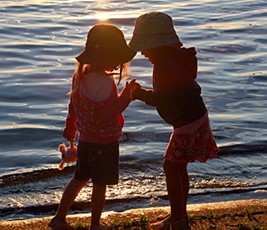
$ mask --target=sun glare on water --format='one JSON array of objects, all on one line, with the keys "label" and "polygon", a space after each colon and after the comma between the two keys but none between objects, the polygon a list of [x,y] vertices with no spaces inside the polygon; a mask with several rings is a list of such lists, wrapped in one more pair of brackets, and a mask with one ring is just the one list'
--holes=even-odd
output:
[{"label": "sun glare on water", "polygon": [[110,17],[107,13],[98,13],[100,14],[96,14],[95,17],[97,19],[100,21],[106,21],[111,18]]}]

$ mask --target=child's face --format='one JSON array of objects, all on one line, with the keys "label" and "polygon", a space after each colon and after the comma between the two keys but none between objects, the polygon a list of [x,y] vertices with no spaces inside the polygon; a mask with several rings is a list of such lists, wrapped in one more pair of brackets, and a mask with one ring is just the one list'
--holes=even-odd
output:
[{"label": "child's face", "polygon": [[157,53],[157,48],[153,48],[155,49],[150,49],[142,51],[141,54],[148,58],[151,63],[154,64],[156,59]]}]

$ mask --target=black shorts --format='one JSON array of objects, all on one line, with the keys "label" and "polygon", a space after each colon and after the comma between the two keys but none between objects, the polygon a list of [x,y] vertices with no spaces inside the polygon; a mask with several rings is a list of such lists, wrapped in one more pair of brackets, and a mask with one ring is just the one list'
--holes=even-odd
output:
[{"label": "black shorts", "polygon": [[79,181],[83,181],[91,179],[93,183],[97,184],[106,185],[118,184],[119,174],[119,142],[115,142],[108,144],[102,144],[79,141],[77,153],[78,154],[78,158],[75,169],[74,178]]}]

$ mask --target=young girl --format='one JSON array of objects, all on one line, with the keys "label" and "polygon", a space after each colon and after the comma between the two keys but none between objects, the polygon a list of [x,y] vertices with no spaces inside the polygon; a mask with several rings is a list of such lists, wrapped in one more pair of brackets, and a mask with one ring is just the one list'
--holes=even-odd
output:
[{"label": "young girl", "polygon": [[78,156],[74,176],[66,187],[62,197],[56,214],[48,225],[53,229],[67,229],[71,227],[66,221],[67,212],[73,202],[81,189],[86,185],[89,179],[92,179],[93,187],[91,202],[91,230],[100,229],[108,229],[108,226],[100,225],[100,219],[105,200],[106,186],[118,183],[119,141],[124,123],[124,119],[122,113],[131,101],[131,93],[135,83],[135,79],[126,85],[118,97],[118,90],[111,72],[119,67],[121,77],[126,63],[130,61],[136,54],[126,43],[122,32],[115,26],[108,24],[97,24],[88,33],[86,45],[84,51],[76,57],[78,64],[77,68],[73,76],[72,88],[65,129],[62,135],[73,145],[77,130],[79,131]]},{"label": "young girl", "polygon": [[218,150],[210,128],[208,114],[206,107],[201,96],[201,89],[196,81],[197,71],[197,61],[195,48],[184,48],[177,35],[174,29],[171,17],[161,12],[152,12],[140,16],[136,21],[135,27],[130,45],[135,51],[139,51],[154,64],[153,77],[153,90],[148,90],[141,88],[136,89],[134,95],[135,98],[146,102],[147,104],[156,106],[159,114],[165,121],[173,126],[173,131],[165,153],[163,165],[166,178],[167,189],[171,208],[171,213],[167,218],[162,221],[151,224],[151,229],[190,229],[186,206],[189,189],[189,179],[187,169],[187,164],[196,160],[203,162],[217,155]]}]

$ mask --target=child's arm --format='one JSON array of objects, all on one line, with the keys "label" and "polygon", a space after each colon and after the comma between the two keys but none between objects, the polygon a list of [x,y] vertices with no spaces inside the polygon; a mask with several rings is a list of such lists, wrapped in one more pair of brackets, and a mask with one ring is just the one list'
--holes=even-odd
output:
[{"label": "child's arm", "polygon": [[[73,142],[74,142],[76,134],[76,123],[77,119],[73,104],[72,95],[70,95],[70,101],[68,107],[68,113],[65,124],[65,127],[63,131],[63,135],[68,141]],[[75,76],[73,76],[72,84],[72,88],[73,90]]]},{"label": "child's arm", "polygon": [[157,102],[156,104],[156,94],[152,89],[138,88],[136,89],[134,89],[133,94],[133,99],[137,99],[143,101],[147,104],[149,105],[156,106]]},{"label": "child's arm", "polygon": [[114,88],[111,93],[111,96],[109,100],[102,109],[101,112],[101,117],[105,120],[107,120],[115,117],[119,115],[125,110],[132,100],[132,88],[134,87],[135,83],[135,79],[133,79],[129,84],[127,81],[126,85],[121,92],[119,96],[116,84],[114,82]]}]

